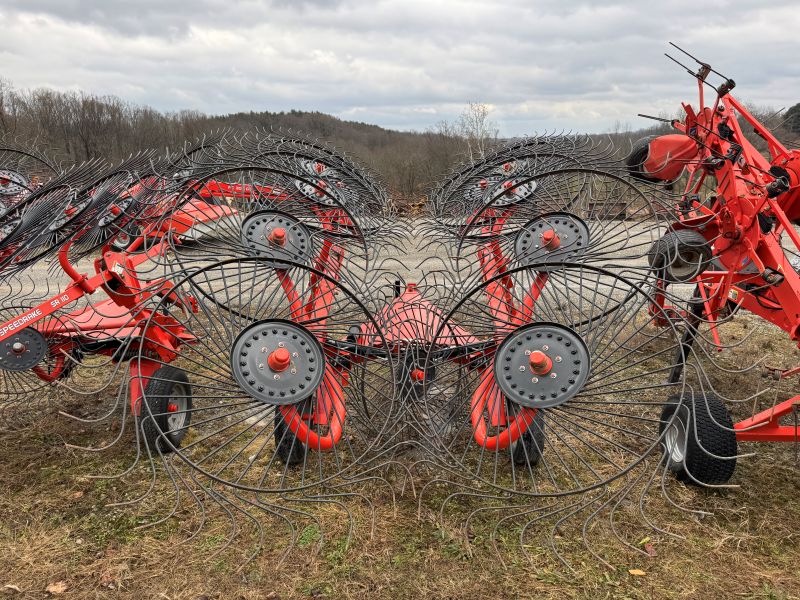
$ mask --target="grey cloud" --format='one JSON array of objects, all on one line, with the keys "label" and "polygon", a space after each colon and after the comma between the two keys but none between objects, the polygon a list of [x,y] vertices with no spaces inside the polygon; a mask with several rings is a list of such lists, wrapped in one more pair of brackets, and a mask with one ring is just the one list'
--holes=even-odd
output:
[{"label": "grey cloud", "polygon": [[676,111],[681,100],[692,100],[694,85],[688,76],[662,56],[669,40],[678,41],[737,80],[744,100],[781,107],[800,101],[797,79],[800,65],[786,58],[797,55],[796,33],[800,18],[794,2],[772,1],[769,7],[721,0],[707,3],[705,15],[696,1],[682,0],[647,4],[630,0],[585,3],[550,0],[377,0],[284,0],[235,2],[219,0],[111,2],[100,0],[7,0],[0,9],[5,35],[0,41],[0,75],[23,87],[47,86],[114,94],[164,110],[190,108],[216,113],[250,110],[314,109],[391,127],[423,129],[442,119],[452,119],[467,101],[483,101],[495,106],[494,116],[507,136],[547,129],[606,130],[618,121],[637,123],[636,112]]}]

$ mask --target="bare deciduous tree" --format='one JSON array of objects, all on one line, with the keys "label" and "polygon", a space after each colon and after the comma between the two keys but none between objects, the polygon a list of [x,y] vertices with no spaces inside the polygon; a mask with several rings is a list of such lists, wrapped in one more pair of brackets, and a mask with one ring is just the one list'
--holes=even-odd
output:
[{"label": "bare deciduous tree", "polygon": [[490,148],[497,143],[499,131],[495,123],[490,120],[491,107],[483,103],[470,102],[459,117],[457,124],[457,132],[465,141],[468,160],[473,161],[482,159]]}]

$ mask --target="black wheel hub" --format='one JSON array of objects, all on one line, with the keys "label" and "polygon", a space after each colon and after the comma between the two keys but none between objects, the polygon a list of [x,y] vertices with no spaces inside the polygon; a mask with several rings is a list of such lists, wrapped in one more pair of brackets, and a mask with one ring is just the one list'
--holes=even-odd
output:
[{"label": "black wheel hub", "polygon": [[298,262],[306,265],[312,259],[312,247],[311,234],[308,228],[297,219],[287,214],[275,211],[259,211],[248,216],[243,222],[241,236],[242,242],[252,255],[264,259],[268,262],[277,260]]},{"label": "black wheel hub", "polygon": [[528,200],[534,193],[537,187],[536,181],[530,181],[521,185],[515,180],[506,180],[500,186],[493,189],[491,194],[491,198],[495,198],[491,205],[497,207],[503,207],[515,205]]},{"label": "black wheel hub", "polygon": [[0,342],[0,369],[17,372],[30,370],[40,363],[47,353],[48,347],[45,337],[38,331],[29,327],[20,331]]},{"label": "black wheel hub", "polygon": [[561,212],[555,212],[538,216],[523,226],[517,234],[514,249],[518,261],[525,266],[537,264],[538,270],[547,270],[547,265],[574,260],[586,251],[589,245],[590,237],[588,225],[581,219],[573,214]]},{"label": "black wheel hub", "polygon": [[[581,336],[569,328],[555,323],[535,323],[519,328],[507,336],[496,352],[494,363],[495,377],[498,385],[507,398],[517,404],[532,408],[550,408],[563,404],[580,392],[589,375],[591,363],[589,351]],[[546,364],[535,368],[531,361],[533,352],[544,357]]]},{"label": "black wheel hub", "polygon": [[48,227],[49,232],[56,232],[66,225],[78,219],[89,206],[93,199],[87,193],[80,201],[73,197],[65,205],[61,213],[52,221]]},{"label": "black wheel hub", "polygon": [[336,178],[340,177],[339,172],[335,169],[318,160],[309,160],[307,159],[300,162],[303,172],[312,177],[321,177],[327,179]]},{"label": "black wheel hub", "polygon": [[489,204],[494,207],[506,207],[518,204],[525,201],[531,197],[537,188],[536,180],[521,184],[516,180],[500,175],[490,175],[476,183],[466,194],[467,200],[471,202],[478,201],[482,204]]},{"label": "black wheel hub", "polygon": [[235,340],[231,350],[231,367],[234,377],[245,392],[260,402],[278,406],[295,404],[311,396],[321,384],[325,370],[325,360],[323,348],[315,336],[305,328],[289,321],[271,319],[257,322],[244,329]]}]

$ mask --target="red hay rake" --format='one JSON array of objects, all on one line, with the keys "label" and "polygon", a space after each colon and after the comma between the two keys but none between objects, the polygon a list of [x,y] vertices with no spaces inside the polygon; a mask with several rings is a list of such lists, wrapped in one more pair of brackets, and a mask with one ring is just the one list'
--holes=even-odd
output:
[{"label": "red hay rake", "polygon": [[[391,491],[418,483],[420,510],[439,486],[448,490],[438,512],[465,500],[464,526],[485,514],[501,514],[493,530],[517,521],[523,548],[534,523],[549,522],[552,549],[558,532],[577,517],[587,549],[589,523],[606,514],[621,542],[641,553],[613,527],[622,506],[638,504],[643,525],[664,534],[646,516],[643,497],[657,485],[668,496],[667,473],[703,487],[725,486],[734,472],[738,441],[797,441],[798,426],[787,424],[800,395],[734,424],[722,399],[713,392],[694,343],[704,325],[720,347],[719,325],[742,308],[766,319],[800,342],[800,277],[789,256],[800,253],[800,237],[792,224],[800,219],[800,152],[787,149],[730,95],[734,83],[725,77],[709,107],[703,93],[712,69],[702,62],[697,74],[701,105],[671,124],[680,132],[643,141],[621,162],[617,149],[589,137],[555,135],[516,140],[453,172],[430,194],[427,217],[414,225],[396,220],[386,193],[369,172],[324,145],[294,135],[220,132],[165,158],[146,151],[114,166],[95,160],[60,173],[35,153],[0,148],[0,401],[8,418],[28,409],[33,397],[52,399],[60,389],[88,396],[77,379],[91,373],[93,394],[117,388],[117,404],[95,422],[120,418],[122,439],[128,409],[134,418],[138,454],[153,474],[148,488],[123,504],[156,497],[160,473],[172,486],[170,516],[189,504],[200,508],[215,503],[232,522],[245,517],[265,540],[256,512],[277,518],[293,532],[298,521],[318,521],[309,507],[326,502],[351,517],[346,498],[370,503],[379,484]],[[771,154],[767,160],[744,135],[740,119],[752,126]],[[413,246],[427,257],[417,267],[407,264]],[[678,198],[672,191],[686,171],[686,183]],[[415,273],[406,283],[399,271]]]},{"label": "red hay rake", "polygon": [[[791,260],[800,253],[800,237],[794,225],[800,220],[800,151],[787,148],[730,93],[736,84],[700,60],[697,71],[686,69],[698,81],[698,106],[682,104],[686,118],[668,122],[679,134],[664,135],[639,143],[627,160],[633,176],[648,182],[674,182],[686,171],[683,193],[674,208],[677,220],[651,250],[650,264],[658,274],[658,291],[653,309],[686,315],[688,326],[682,341],[683,348],[692,346],[702,322],[707,325],[715,345],[722,350],[718,324],[743,309],[781,328],[794,342],[800,342],[800,275]],[[800,399],[797,395],[733,424],[723,405],[717,409],[720,443],[735,448],[736,441],[797,442],[800,429],[785,418],[795,415]],[[685,310],[674,307],[668,289],[675,282],[695,285],[694,296]],[[766,147],[767,156],[761,154],[744,133],[748,127]],[[797,375],[798,368],[779,372],[780,379]],[[714,74],[723,80],[716,88],[707,81]],[[707,104],[707,88],[712,90],[712,101]],[[723,468],[728,478],[734,469]],[[679,377],[680,365],[671,376]]]}]

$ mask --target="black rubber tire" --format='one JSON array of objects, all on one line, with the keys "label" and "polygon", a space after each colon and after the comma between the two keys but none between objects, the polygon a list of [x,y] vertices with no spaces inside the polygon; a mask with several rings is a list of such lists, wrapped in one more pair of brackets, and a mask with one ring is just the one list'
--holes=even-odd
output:
[{"label": "black rubber tire", "polygon": [[630,154],[625,158],[625,162],[629,175],[637,180],[652,183],[662,183],[662,180],[648,175],[643,171],[643,164],[647,160],[649,153],[649,143],[657,136],[649,136],[636,141],[633,145]]},{"label": "black rubber tire", "polygon": [[515,465],[522,466],[529,465],[532,467],[537,465],[540,461],[544,450],[546,433],[545,429],[544,410],[537,410],[534,420],[528,428],[514,445],[512,451],[512,459]]},{"label": "black rubber tire", "polygon": [[[659,239],[654,242],[648,253],[648,261],[651,269],[658,271],[665,280],[673,282],[682,282],[689,281],[706,270],[712,261],[712,248],[701,233],[692,229],[682,229],[667,232]],[[692,253],[697,256],[697,260],[692,262],[698,264],[697,269],[692,272],[691,276],[674,272],[671,267],[674,263],[676,257],[683,253]]]},{"label": "black rubber tire", "polygon": [[435,362],[426,360],[426,354],[405,352],[402,363],[395,369],[395,381],[398,388],[398,397],[415,402],[421,402],[425,395],[425,383],[413,381],[411,376],[412,370],[419,369],[424,371],[424,381],[429,382],[435,381],[436,375],[436,366]]},{"label": "black rubber tire", "polygon": [[[281,412],[276,407],[274,419],[274,436],[278,458],[285,464],[290,466],[294,466],[304,463],[308,449],[295,435],[288,426]],[[304,415],[310,413],[312,406],[309,398],[298,405],[298,410]]]},{"label": "black rubber tire", "polygon": [[678,395],[671,396],[663,407],[659,431],[663,435],[671,418],[681,419],[687,433],[683,461],[679,463],[670,462],[664,445],[665,459],[679,481],[695,485],[719,485],[727,483],[731,478],[736,468],[737,442],[732,419],[723,401],[715,395],[709,393],[703,398],[694,399],[686,398],[682,404]]},{"label": "black rubber tire", "polygon": [[[192,396],[191,386],[184,371],[173,366],[165,365],[158,369],[149,380],[145,388],[145,394],[143,399],[147,403],[142,408],[139,420],[144,442],[151,451],[156,449],[162,453],[168,453],[178,448],[185,437],[191,422]],[[187,403],[184,427],[175,431],[169,431],[169,420],[168,406],[178,386],[183,386]]]},{"label": "black rubber tire", "polygon": [[84,355],[79,347],[73,347],[68,353],[67,358],[66,356],[63,370],[56,380],[58,381],[63,381],[69,378],[76,366],[81,363]]}]

